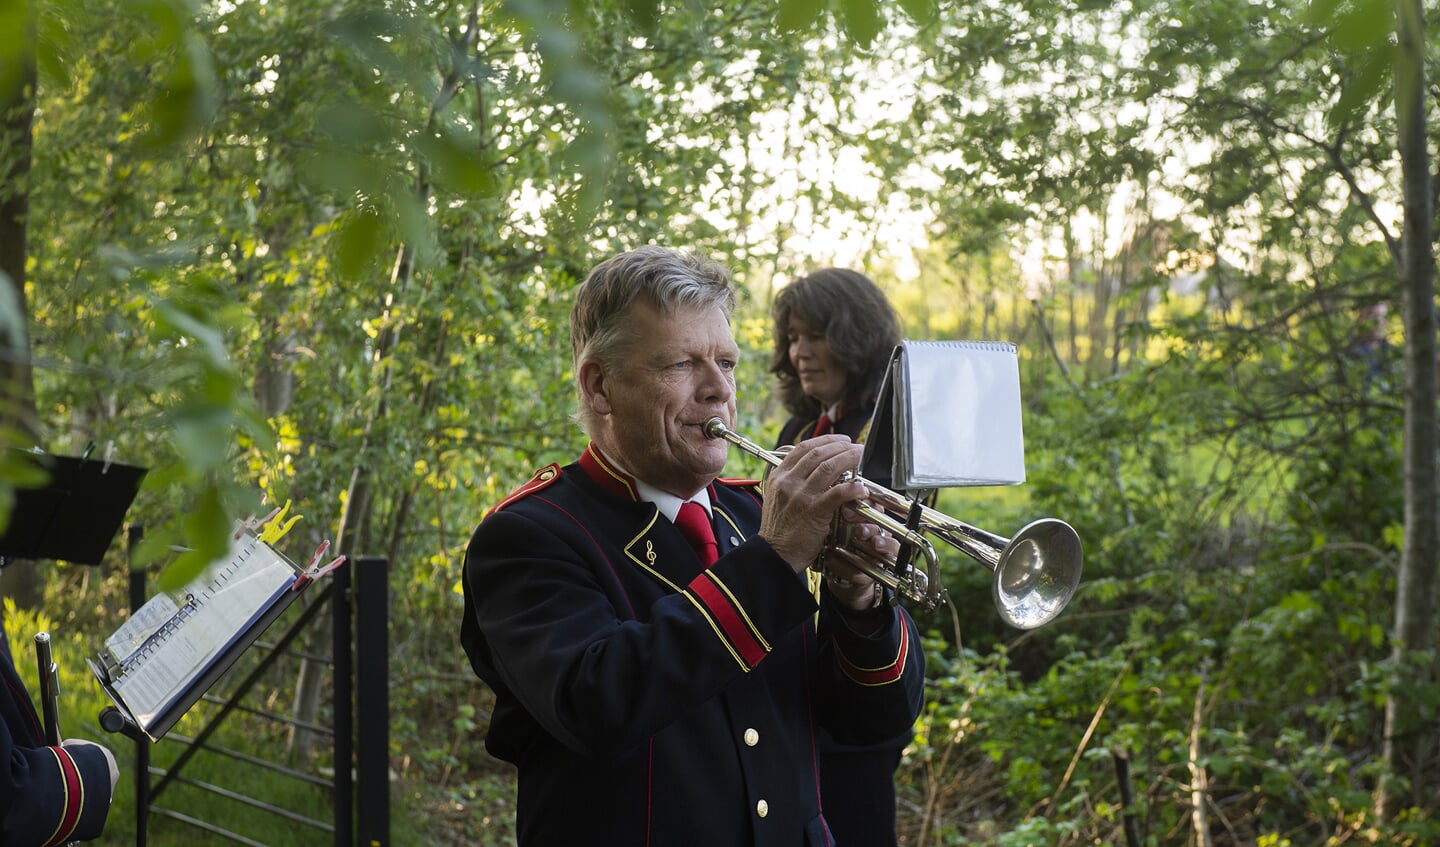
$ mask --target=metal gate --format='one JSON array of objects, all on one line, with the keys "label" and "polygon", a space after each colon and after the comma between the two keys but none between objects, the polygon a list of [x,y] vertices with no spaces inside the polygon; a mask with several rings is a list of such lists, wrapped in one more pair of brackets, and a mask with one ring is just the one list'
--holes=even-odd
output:
[{"label": "metal gate", "polygon": [[[317,844],[329,839],[336,847],[385,847],[389,846],[388,721],[388,560],[361,556],[334,571],[305,603],[295,602],[260,639],[224,677],[201,700],[205,707],[204,722],[192,737],[172,732],[154,745],[178,745],[178,754],[162,768],[153,763],[152,741],[135,734],[136,847],[145,847],[151,817],[163,817],[248,847],[270,847],[264,842],[202,818],[196,813],[160,804],[167,791],[180,786],[244,807],[248,813],[270,815],[286,823],[314,830]],[[263,757],[228,749],[215,738],[223,726],[240,719],[312,733],[332,741],[333,769],[328,779]],[[268,677],[273,679],[286,658],[318,663],[330,670],[333,711],[332,726],[302,721],[267,704],[253,702],[257,686]],[[307,813],[247,794],[244,788],[184,775],[186,767],[206,758],[236,765],[227,776],[248,768],[279,775],[293,784],[296,791],[317,798]],[[303,652],[293,645],[329,609],[331,632],[329,656]],[[145,573],[132,569],[129,588],[131,609],[137,609],[146,602]],[[139,541],[140,527],[129,528],[130,550]]]}]

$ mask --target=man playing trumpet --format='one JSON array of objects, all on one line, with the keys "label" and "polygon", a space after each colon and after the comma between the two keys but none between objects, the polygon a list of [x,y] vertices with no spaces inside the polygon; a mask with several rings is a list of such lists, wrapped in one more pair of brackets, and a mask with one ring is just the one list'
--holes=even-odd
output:
[{"label": "man playing trumpet", "polygon": [[[575,464],[546,467],[485,516],[465,554],[463,644],[476,672],[497,694],[486,748],[519,768],[517,834],[520,847],[574,843],[625,845],[829,845],[816,764],[816,730],[860,744],[894,737],[911,726],[923,703],[923,658],[913,622],[869,577],[847,568],[839,585],[808,578],[838,513],[856,519],[847,505],[866,496],[865,486],[844,476],[858,465],[862,449],[841,435],[821,436],[798,445],[766,478],[763,500],[753,482],[720,479],[729,444],[702,431],[710,417],[734,422],[737,349],[728,323],[735,296],[723,268],[684,252],[650,247],[615,256],[596,267],[578,290],[570,322],[580,417],[592,442]],[[875,526],[859,522],[850,537],[870,555],[893,556],[899,545]]]}]

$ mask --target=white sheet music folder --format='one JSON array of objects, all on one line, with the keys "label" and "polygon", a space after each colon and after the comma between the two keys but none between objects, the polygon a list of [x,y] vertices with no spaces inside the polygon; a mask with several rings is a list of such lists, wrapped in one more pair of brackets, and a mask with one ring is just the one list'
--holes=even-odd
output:
[{"label": "white sheet music folder", "polygon": [[233,536],[228,554],[207,567],[201,575],[180,591],[155,595],[105,641],[104,649],[88,664],[113,702],[152,740],[158,740],[204,692],[205,681],[214,671],[228,666],[296,595],[304,571],[268,544],[247,531]]},{"label": "white sheet music folder", "polygon": [[1025,470],[1018,359],[1015,345],[1007,342],[963,341],[906,341],[894,351],[888,387],[882,388],[882,404],[888,395],[892,405],[894,441],[892,481],[896,489],[909,490],[988,485],[1013,485],[1025,482]]}]

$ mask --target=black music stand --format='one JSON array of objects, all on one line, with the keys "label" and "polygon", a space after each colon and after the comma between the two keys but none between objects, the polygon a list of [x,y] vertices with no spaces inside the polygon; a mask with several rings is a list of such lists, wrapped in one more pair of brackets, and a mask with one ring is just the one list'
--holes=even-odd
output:
[{"label": "black music stand", "polygon": [[860,475],[866,479],[880,482],[889,488],[892,483],[896,436],[894,406],[894,380],[901,378],[895,375],[897,361],[901,354],[902,346],[897,346],[893,351],[877,394],[863,450]]},{"label": "black music stand", "polygon": [[17,488],[9,523],[0,539],[0,559],[51,559],[86,565],[100,565],[126,514],[148,469],[119,463],[17,450],[9,458],[32,463],[49,477],[45,483],[37,487]]}]

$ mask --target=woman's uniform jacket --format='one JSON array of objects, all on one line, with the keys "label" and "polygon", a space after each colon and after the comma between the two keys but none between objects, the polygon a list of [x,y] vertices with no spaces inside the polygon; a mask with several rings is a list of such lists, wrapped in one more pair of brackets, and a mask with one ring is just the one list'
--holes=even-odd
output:
[{"label": "woman's uniform jacket", "polygon": [[[864,443],[869,430],[873,415],[873,407],[866,407],[858,409],[842,411],[839,418],[830,423],[825,432],[843,434],[849,437],[856,443]],[[818,418],[791,417],[782,428],[776,445],[795,445],[812,436],[818,422]]]},{"label": "woman's uniform jacket", "polygon": [[859,744],[894,737],[911,727],[923,703],[923,658],[913,622],[899,606],[882,606],[855,619],[872,636],[858,634],[813,577],[796,574],[757,533],[762,505],[753,481],[718,480],[709,487],[720,559],[706,571],[678,529],[652,503],[639,501],[634,484],[591,446],[574,465],[547,467],[489,513],[476,530],[466,552],[462,641],[476,674],[494,690],[497,699],[486,741],[489,752],[518,766],[518,843],[523,847],[570,844],[676,847],[796,846],[833,844],[822,814],[816,747],[818,729]]},{"label": "woman's uniform jacket", "polygon": [[46,746],[39,716],[16,669],[5,634],[0,630],[0,752],[8,766],[0,782],[0,845],[7,847],[47,847],[71,841],[97,838],[103,830],[112,796],[109,766],[100,749],[88,746]]}]

